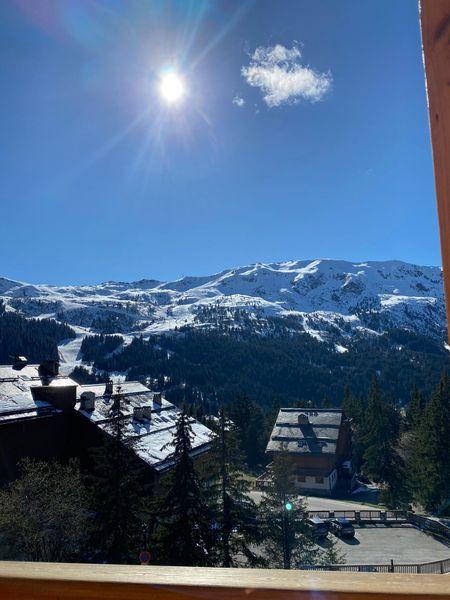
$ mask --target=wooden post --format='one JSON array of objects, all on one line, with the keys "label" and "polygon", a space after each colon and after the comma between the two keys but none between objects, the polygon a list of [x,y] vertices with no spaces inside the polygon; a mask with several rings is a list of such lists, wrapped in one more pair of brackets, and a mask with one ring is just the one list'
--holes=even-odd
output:
[{"label": "wooden post", "polygon": [[[428,98],[428,103],[436,189],[442,260],[446,301],[447,323],[450,324],[450,0],[420,0],[420,13],[424,59]],[[450,327],[448,336],[450,342]]]}]

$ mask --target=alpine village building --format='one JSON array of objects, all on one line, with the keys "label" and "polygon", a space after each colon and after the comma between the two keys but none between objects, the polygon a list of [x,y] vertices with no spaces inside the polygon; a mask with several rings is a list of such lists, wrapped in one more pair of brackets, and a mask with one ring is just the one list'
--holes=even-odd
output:
[{"label": "alpine village building", "polygon": [[[351,447],[350,432],[350,423],[340,409],[282,408],[279,412],[265,452],[272,458],[279,453],[287,452],[292,462],[293,479],[296,487],[300,493],[312,493],[318,495],[333,495],[340,488],[349,489],[351,485],[351,474],[350,451]],[[263,476],[259,482],[263,486],[266,478]]]},{"label": "alpine village building", "polygon": [[[13,365],[0,366],[0,480],[7,481],[17,477],[17,463],[24,457],[43,459],[78,457],[82,462],[89,460],[90,448],[101,445],[104,436],[110,435],[112,416],[110,410],[119,394],[126,441],[132,440],[131,449],[140,465],[144,467],[145,477],[149,482],[157,483],[162,475],[173,466],[173,436],[179,409],[164,398],[161,393],[151,391],[139,382],[126,381],[116,385],[112,383],[89,385],[80,385],[70,378],[59,373],[59,363],[55,361],[45,361],[39,365],[28,365],[25,357],[16,357]],[[191,418],[192,438],[192,456],[197,461],[210,450],[212,433],[208,428]]]}]

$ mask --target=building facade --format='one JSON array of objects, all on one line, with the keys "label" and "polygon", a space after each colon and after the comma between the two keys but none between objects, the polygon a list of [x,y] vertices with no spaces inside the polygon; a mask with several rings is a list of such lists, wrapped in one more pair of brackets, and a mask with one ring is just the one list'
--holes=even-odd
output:
[{"label": "building facade", "polygon": [[[24,457],[42,459],[78,457],[82,461],[89,460],[90,449],[101,444],[105,437],[111,434],[114,415],[111,408],[119,395],[121,400],[121,409],[126,441],[130,441],[137,462],[145,467],[147,479],[156,481],[173,466],[172,452],[174,448],[172,442],[179,410],[159,393],[151,391],[139,382],[126,381],[114,386],[112,382],[95,385],[79,385],[72,379],[59,374],[59,365],[54,361],[47,361],[39,365],[28,365],[25,358],[12,365],[0,366],[0,481],[13,480],[17,475],[17,464]],[[191,418],[192,438],[192,457],[197,460],[209,451],[213,434],[208,428]]]},{"label": "building facade", "polygon": [[333,495],[340,483],[344,487],[349,487],[351,476],[349,465],[351,448],[350,431],[350,424],[340,409],[282,408],[279,412],[267,446],[266,453],[272,457],[281,452],[286,452],[292,460],[292,474],[295,485],[300,493],[310,493],[324,495]]}]

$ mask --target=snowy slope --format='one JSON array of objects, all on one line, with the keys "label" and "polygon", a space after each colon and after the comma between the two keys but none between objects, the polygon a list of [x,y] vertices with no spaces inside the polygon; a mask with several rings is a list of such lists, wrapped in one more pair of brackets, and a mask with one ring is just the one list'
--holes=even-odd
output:
[{"label": "snowy slope", "polygon": [[[261,330],[269,317],[279,317],[295,329],[306,331],[320,340],[339,335],[344,340],[357,332],[372,335],[394,327],[401,327],[434,337],[442,337],[446,326],[441,268],[424,267],[397,261],[355,263],[325,259],[250,265],[203,277],[187,277],[171,282],[144,280],[136,282],[110,282],[87,286],[30,285],[0,278],[0,295],[9,310],[16,310],[28,316],[56,318],[76,327],[78,337],[66,349],[70,362],[78,360],[77,353],[83,336],[90,331],[121,332],[128,341],[135,335],[166,332],[188,325],[195,327],[216,327],[221,323],[237,327],[252,327],[253,323]],[[345,352],[345,342],[340,351]]]}]

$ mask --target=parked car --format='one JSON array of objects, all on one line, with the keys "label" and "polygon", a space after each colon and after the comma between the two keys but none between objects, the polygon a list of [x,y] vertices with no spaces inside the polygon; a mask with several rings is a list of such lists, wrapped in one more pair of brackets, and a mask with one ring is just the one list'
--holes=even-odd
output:
[{"label": "parked car", "polygon": [[359,483],[368,485],[371,484],[371,480],[361,473],[357,473],[356,476],[356,478]]},{"label": "parked car", "polygon": [[328,534],[328,528],[327,523],[318,517],[309,517],[307,520],[307,526],[311,529],[313,536],[319,539],[325,538]]},{"label": "parked car", "polygon": [[337,536],[343,538],[353,538],[355,535],[355,530],[351,522],[344,518],[336,518],[329,521],[331,532]]}]

